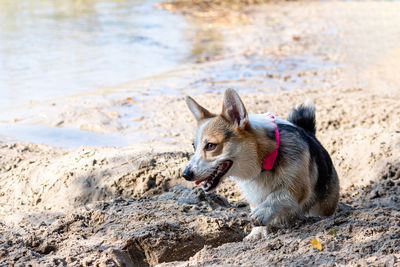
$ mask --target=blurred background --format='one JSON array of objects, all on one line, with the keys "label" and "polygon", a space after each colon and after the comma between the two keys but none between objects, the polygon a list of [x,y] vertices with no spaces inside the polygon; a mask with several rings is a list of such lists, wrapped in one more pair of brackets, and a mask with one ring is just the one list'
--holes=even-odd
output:
[{"label": "blurred background", "polygon": [[[229,86],[247,93],[271,93],[306,89],[326,90],[334,88],[359,87],[399,91],[399,62],[400,27],[399,4],[392,2],[323,2],[300,1],[282,2],[254,1],[185,1],[165,2],[154,0],[18,0],[2,0],[0,4],[0,140],[16,140],[65,146],[94,145],[124,145],[164,138],[169,142],[182,132],[186,135],[185,129],[171,130],[174,123],[157,120],[158,107],[165,106],[169,118],[178,118],[177,113],[182,113],[183,107],[173,108],[173,98],[182,98],[185,94],[220,93]],[[171,100],[172,105],[164,105]]]},{"label": "blurred background", "polygon": [[6,0],[0,2],[0,86],[1,90],[0,104],[3,109],[26,104],[30,102],[38,102],[71,95],[77,95],[105,87],[110,87],[173,69],[184,63],[190,51],[188,41],[182,36],[188,25],[183,18],[154,8],[155,0],[139,1],[119,1],[107,0],[85,1],[33,0],[11,1]]},{"label": "blurred background", "polygon": [[[49,140],[51,144],[56,144],[60,141],[69,144],[103,144],[99,139],[92,135],[71,130],[68,132],[46,127],[10,127],[9,121],[16,123],[27,116],[45,116],[49,111],[31,113],[32,106],[51,104],[66,98],[78,98],[90,94],[103,94],[111,92],[122,84],[168,71],[183,66],[190,55],[190,46],[183,34],[188,27],[183,17],[171,14],[155,8],[155,0],[139,1],[115,1],[111,0],[85,1],[32,0],[12,1],[0,1],[0,108],[3,125],[1,132],[3,139],[7,136],[35,142],[45,142],[49,137],[55,141]],[[31,125],[46,125],[46,123],[27,123]]]}]

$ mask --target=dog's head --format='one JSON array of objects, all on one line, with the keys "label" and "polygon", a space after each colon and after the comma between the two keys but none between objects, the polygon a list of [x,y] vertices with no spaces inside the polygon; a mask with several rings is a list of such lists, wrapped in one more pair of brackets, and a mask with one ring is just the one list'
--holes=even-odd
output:
[{"label": "dog's head", "polygon": [[193,141],[194,155],[185,169],[182,174],[185,179],[191,181],[196,181],[196,184],[204,181],[204,189],[207,191],[215,189],[222,179],[227,176],[234,176],[242,178],[249,177],[254,177],[261,170],[260,161],[260,155],[255,135],[253,130],[250,125],[247,112],[243,103],[238,94],[232,88],[225,91],[222,110],[221,114],[217,115],[210,112],[190,97],[185,98],[187,105],[197,121],[197,128],[196,135]]}]

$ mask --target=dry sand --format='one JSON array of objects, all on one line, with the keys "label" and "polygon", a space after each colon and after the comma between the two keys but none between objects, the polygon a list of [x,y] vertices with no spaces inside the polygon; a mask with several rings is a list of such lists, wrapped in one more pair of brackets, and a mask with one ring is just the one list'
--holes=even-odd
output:
[{"label": "dry sand", "polygon": [[[121,132],[130,138],[131,146],[121,148],[103,147],[82,147],[78,149],[65,149],[19,142],[0,143],[0,265],[31,266],[55,265],[86,266],[140,266],[161,264],[167,266],[201,266],[330,265],[353,265],[400,266],[400,114],[400,56],[400,2],[288,2],[245,8],[246,20],[233,23],[187,18],[197,25],[197,37],[212,36],[210,49],[200,49],[196,64],[188,68],[158,77],[104,90],[104,95],[93,95],[30,107],[38,116],[22,116],[9,119],[24,123],[74,128],[106,133]],[[190,156],[190,143],[194,122],[184,104],[183,95],[190,94],[213,111],[220,109],[222,92],[227,87],[237,88],[251,113],[270,111],[284,118],[292,105],[310,98],[317,105],[317,136],[330,153],[340,177],[341,187],[341,201],[337,214],[328,218],[310,218],[291,227],[271,234],[268,238],[252,243],[241,241],[252,227],[247,216],[248,206],[232,182],[226,179],[216,193],[207,194],[182,179],[179,174]],[[154,97],[147,94],[146,88],[162,91],[166,87],[176,87],[176,93]],[[122,109],[138,109],[141,115],[125,118]],[[322,250],[314,249],[309,241],[316,237],[322,245]],[[132,97],[131,91],[143,88],[143,92]]]}]

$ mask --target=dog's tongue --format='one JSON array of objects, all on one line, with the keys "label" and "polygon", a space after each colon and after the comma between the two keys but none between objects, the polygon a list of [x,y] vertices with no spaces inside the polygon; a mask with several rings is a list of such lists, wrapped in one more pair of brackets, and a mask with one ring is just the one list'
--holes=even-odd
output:
[{"label": "dog's tongue", "polygon": [[206,180],[207,178],[204,179],[196,181],[195,182],[196,185],[198,185],[202,182]]}]

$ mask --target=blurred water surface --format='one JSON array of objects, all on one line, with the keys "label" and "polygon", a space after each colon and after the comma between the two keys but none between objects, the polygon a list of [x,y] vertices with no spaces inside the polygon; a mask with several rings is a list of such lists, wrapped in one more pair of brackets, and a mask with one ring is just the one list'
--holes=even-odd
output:
[{"label": "blurred water surface", "polygon": [[187,25],[182,17],[155,8],[156,0],[17,0],[1,0],[0,5],[0,105],[2,109],[27,104],[32,101],[44,101],[55,98],[92,91],[102,87],[115,85],[174,69],[186,58],[190,48],[182,33]]}]

